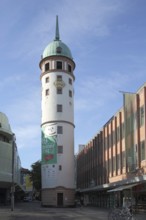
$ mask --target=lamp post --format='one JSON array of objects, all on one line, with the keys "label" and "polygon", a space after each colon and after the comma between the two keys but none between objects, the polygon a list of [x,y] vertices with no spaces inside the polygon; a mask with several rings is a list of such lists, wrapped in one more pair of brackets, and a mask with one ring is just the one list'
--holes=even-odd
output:
[{"label": "lamp post", "polygon": [[14,177],[14,163],[15,149],[15,134],[13,134],[12,139],[12,177],[11,192],[11,211],[14,211],[14,194],[15,190]]}]

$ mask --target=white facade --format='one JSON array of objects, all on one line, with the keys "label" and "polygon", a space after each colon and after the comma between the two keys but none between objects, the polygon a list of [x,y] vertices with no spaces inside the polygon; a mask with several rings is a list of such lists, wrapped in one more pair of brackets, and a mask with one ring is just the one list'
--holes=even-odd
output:
[{"label": "white facade", "polygon": [[[53,206],[66,206],[73,205],[74,203],[75,177],[74,174],[74,90],[73,86],[74,80],[74,76],[73,72],[75,65],[71,57],[65,54],[71,53],[70,52],[66,45],[61,42],[57,34],[59,33],[58,24],[58,19],[56,27],[57,29],[56,37],[54,41],[51,45],[56,54],[52,54],[52,48],[47,50],[45,49],[46,56],[41,60],[40,65],[41,70],[42,94],[42,162],[42,205]],[[59,49],[62,52],[55,52]]]},{"label": "white facade", "polygon": [[[48,121],[57,121],[64,120],[73,124],[74,122],[74,108],[73,91],[73,77],[63,72],[59,72],[55,71],[56,72],[50,72],[46,74],[42,77],[42,124]],[[58,104],[62,105],[63,109],[64,110],[60,113],[59,114],[56,110]],[[62,94],[57,94],[57,87],[60,88],[62,88]],[[62,76],[62,81],[57,81],[57,76]],[[49,91],[49,95],[46,95],[46,90],[48,89]],[[69,91],[73,92],[72,93],[72,97],[69,96]],[[71,79],[72,81],[72,85],[69,84],[69,79]],[[46,83],[46,78],[48,78],[49,76],[49,82]],[[58,86],[57,84],[58,82]]]}]

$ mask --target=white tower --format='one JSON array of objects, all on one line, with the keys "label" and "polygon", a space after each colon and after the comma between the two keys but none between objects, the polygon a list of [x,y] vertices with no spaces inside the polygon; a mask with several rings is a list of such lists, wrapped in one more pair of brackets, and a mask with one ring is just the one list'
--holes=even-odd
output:
[{"label": "white tower", "polygon": [[60,40],[59,34],[58,17],[56,19],[56,30],[55,37],[54,41],[49,44],[45,49],[43,53],[42,58],[40,62],[41,76],[42,88],[42,122],[41,126],[42,130],[42,206],[73,206],[74,204],[75,183],[74,176],[74,91],[73,87],[74,77],[73,71],[75,66],[70,49]]}]

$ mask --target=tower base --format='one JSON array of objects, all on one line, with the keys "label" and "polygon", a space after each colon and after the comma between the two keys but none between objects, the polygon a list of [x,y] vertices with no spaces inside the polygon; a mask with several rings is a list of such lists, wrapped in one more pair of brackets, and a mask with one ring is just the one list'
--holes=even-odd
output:
[{"label": "tower base", "polygon": [[75,204],[75,189],[71,189],[63,187],[55,187],[57,188],[52,188],[42,189],[42,206],[51,207],[73,207]]}]

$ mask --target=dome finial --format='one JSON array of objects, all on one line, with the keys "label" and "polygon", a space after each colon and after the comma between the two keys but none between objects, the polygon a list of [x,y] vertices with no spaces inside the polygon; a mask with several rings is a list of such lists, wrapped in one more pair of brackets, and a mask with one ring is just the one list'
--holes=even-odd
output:
[{"label": "dome finial", "polygon": [[56,17],[56,27],[55,40],[60,40],[59,31],[58,18],[58,14]]}]

